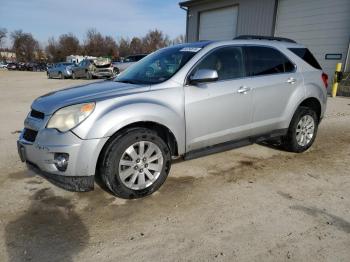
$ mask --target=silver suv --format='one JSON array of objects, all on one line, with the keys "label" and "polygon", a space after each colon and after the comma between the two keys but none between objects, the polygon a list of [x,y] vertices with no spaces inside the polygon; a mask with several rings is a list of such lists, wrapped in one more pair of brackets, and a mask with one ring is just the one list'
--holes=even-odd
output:
[{"label": "silver suv", "polygon": [[318,126],[325,112],[327,96],[327,75],[323,73],[320,66],[308,49],[288,39],[269,38],[265,39],[245,39],[217,42],[202,42],[176,45],[156,51],[124,71],[113,81],[104,81],[50,93],[36,99],[24,123],[25,127],[18,141],[18,150],[21,158],[54,183],[68,190],[85,191],[93,189],[95,178],[99,178],[112,193],[123,198],[137,198],[151,194],[163,184],[170,170],[172,159],[178,158],[189,159],[264,140],[279,138],[283,147],[293,152],[304,152],[314,143]]}]

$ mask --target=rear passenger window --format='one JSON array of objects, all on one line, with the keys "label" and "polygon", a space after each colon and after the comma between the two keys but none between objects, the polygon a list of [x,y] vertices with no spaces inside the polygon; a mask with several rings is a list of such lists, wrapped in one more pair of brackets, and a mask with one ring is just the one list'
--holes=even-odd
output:
[{"label": "rear passenger window", "polygon": [[321,66],[312,54],[307,48],[289,48],[289,50],[293,52],[295,54],[301,58],[307,63],[313,67],[317,69],[322,70]]},{"label": "rear passenger window", "polygon": [[246,47],[247,57],[247,62],[249,74],[251,76],[256,76],[274,74],[284,73],[289,72],[294,72],[295,68],[294,64],[289,61],[289,59],[276,49],[267,47],[252,46],[250,47]]},{"label": "rear passenger window", "polygon": [[225,47],[215,50],[202,60],[197,66],[192,73],[193,74],[200,69],[207,69],[216,70],[218,73],[219,80],[226,80],[231,79],[240,78],[245,76],[245,69],[243,59],[243,52],[241,47],[235,47]]}]

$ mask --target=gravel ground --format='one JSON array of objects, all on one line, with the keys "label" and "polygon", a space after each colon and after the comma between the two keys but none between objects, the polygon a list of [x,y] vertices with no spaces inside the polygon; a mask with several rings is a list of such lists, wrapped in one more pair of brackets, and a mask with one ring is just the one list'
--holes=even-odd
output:
[{"label": "gravel ground", "polygon": [[329,98],[326,117],[321,124],[316,142],[310,150],[302,154],[287,153],[264,145],[254,145],[193,160],[174,164],[166,182],[158,192],[151,196],[140,200],[123,200],[116,198],[96,187],[95,191],[86,193],[75,193],[63,191],[27,170],[17,157],[16,140],[33,98],[50,91],[87,82],[83,80],[48,80],[44,73],[0,71],[0,215],[0,261],[224,261],[350,261],[350,98]]}]

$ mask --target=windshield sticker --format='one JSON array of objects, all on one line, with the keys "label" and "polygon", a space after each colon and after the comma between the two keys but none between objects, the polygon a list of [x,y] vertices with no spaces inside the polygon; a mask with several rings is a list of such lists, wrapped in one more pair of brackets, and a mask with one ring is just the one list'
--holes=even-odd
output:
[{"label": "windshield sticker", "polygon": [[195,52],[195,53],[201,50],[203,48],[193,47],[186,47],[184,48],[183,48],[179,51],[182,52]]}]

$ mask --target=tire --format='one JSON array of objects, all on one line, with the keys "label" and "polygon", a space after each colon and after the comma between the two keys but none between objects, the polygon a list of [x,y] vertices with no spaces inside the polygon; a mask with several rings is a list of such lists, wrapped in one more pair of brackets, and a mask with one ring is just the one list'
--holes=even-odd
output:
[{"label": "tire", "polygon": [[49,79],[51,79],[51,77],[50,73],[47,73],[48,80]]},{"label": "tire", "polygon": [[87,71],[86,74],[86,78],[87,80],[91,80],[92,78],[92,77],[91,73]]},{"label": "tire", "polygon": [[60,79],[63,79],[61,80],[65,79],[64,75],[60,72],[59,71],[59,75],[58,75]]},{"label": "tire", "polygon": [[[317,114],[313,109],[306,107],[299,107],[296,111],[293,117],[291,122],[286,136],[282,139],[283,145],[285,149],[291,152],[301,153],[305,151],[311,147],[315,139],[317,134],[318,126],[319,122]],[[313,135],[310,137],[311,133]]]},{"label": "tire", "polygon": [[[116,196],[126,199],[132,199],[144,197],[151,194],[159,189],[166,179],[170,170],[171,164],[171,156],[169,148],[163,140],[154,132],[148,129],[142,128],[133,128],[116,135],[105,147],[99,160],[99,166],[98,171],[101,179],[108,189]],[[144,145],[144,154],[139,155],[141,143]],[[134,153],[130,155],[127,151]],[[127,163],[124,165],[120,162]]]},{"label": "tire", "polygon": [[72,72],[72,79],[75,80],[77,79],[75,72]]}]

